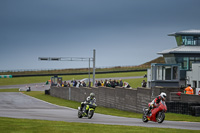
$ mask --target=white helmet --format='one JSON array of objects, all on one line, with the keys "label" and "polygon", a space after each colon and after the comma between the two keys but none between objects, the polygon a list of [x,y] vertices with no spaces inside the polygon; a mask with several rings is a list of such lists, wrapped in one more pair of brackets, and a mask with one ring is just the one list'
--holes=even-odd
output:
[{"label": "white helmet", "polygon": [[167,94],[163,92],[159,95],[164,99],[165,99],[167,95],[165,95]]},{"label": "white helmet", "polygon": [[95,95],[94,93],[90,93],[91,100],[92,99],[96,96]]}]

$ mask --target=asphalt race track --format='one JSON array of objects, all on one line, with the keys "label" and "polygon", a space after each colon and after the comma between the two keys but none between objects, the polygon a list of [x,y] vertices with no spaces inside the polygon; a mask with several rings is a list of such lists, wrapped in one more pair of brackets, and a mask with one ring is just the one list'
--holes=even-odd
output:
[{"label": "asphalt race track", "polygon": [[161,124],[160,124],[153,122],[143,123],[141,119],[131,118],[119,117],[95,113],[93,118],[91,119],[84,118],[80,119],[77,116],[77,111],[78,110],[65,107],[63,107],[55,105],[42,101],[19,92],[0,92],[0,117],[22,118],[33,119],[49,120],[58,121],[74,122],[87,123],[105,124],[114,125],[119,125],[136,126],[149,127],[168,128],[185,129],[196,130],[200,130],[200,122],[185,122],[169,121],[165,121]]}]

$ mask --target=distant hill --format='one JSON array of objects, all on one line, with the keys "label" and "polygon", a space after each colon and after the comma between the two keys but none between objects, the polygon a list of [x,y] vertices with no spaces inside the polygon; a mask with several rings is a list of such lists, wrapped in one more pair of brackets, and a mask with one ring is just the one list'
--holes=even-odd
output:
[{"label": "distant hill", "polygon": [[[88,68],[81,68],[77,69],[61,69],[49,70],[45,70],[29,71],[25,71],[27,70],[21,71],[17,71],[19,72],[14,71],[0,72],[0,75],[20,75],[37,74],[56,74],[73,73],[83,73],[88,72]],[[151,67],[151,63],[165,63],[163,57],[159,57],[143,64],[135,66],[118,66],[107,68],[96,68],[96,72],[100,72],[115,71],[121,71],[138,70],[144,70]],[[92,71],[92,67],[90,71],[91,73]]]},{"label": "distant hill", "polygon": [[151,67],[151,64],[154,63],[165,63],[164,58],[165,57],[159,57],[155,59],[140,65],[141,66],[147,66]]}]

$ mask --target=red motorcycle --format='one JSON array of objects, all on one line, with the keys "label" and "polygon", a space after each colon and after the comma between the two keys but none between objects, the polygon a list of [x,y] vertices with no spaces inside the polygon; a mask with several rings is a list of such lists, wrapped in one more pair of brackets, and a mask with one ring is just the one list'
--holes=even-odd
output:
[{"label": "red motorcycle", "polygon": [[[164,121],[165,117],[165,112],[167,111],[167,107],[164,101],[161,100],[157,107],[154,108],[154,110],[153,108],[149,114],[148,113],[148,108],[144,108],[143,110],[144,114],[143,112],[143,119],[142,117],[143,122],[153,121],[155,122],[162,123]],[[149,105],[150,107],[150,104]]]}]

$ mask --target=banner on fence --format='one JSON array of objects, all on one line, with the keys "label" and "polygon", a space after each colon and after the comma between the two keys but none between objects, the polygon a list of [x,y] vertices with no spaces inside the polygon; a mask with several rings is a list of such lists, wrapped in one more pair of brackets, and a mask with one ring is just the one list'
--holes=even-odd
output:
[{"label": "banner on fence", "polygon": [[0,75],[0,78],[12,78],[12,75]]},{"label": "banner on fence", "polygon": [[196,88],[196,95],[200,95],[200,88]]}]

